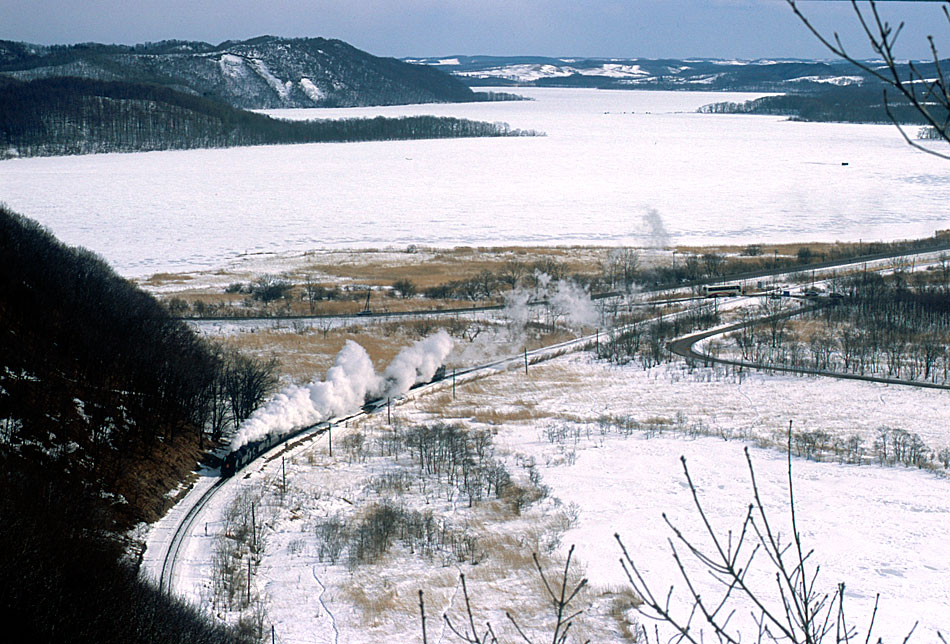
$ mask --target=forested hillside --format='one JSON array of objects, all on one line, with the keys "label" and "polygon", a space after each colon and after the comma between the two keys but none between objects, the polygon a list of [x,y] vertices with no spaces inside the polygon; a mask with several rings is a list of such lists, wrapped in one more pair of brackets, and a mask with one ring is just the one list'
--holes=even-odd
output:
[{"label": "forested hillside", "polygon": [[[802,93],[794,93],[765,97],[741,103],[722,102],[701,107],[700,112],[711,113],[784,115],[796,120],[826,122],[891,123],[884,103],[883,92],[881,85],[853,86],[831,86]],[[924,124],[923,116],[906,101],[897,96],[895,92],[889,92],[888,103],[891,113],[898,122],[908,124]],[[937,114],[940,120],[945,116]]]},{"label": "forested hillside", "polygon": [[[21,456],[58,475],[79,477],[109,504],[107,515],[115,526],[122,527],[161,516],[170,500],[165,497],[194,467],[204,449],[229,425],[244,419],[274,384],[266,366],[225,352],[198,337],[186,324],[173,318],[157,300],[117,274],[99,257],[85,249],[67,247],[33,221],[0,207],[0,251],[5,267],[0,274],[0,449]],[[256,390],[243,391],[246,380],[259,380]]]},{"label": "forested hillside", "polygon": [[[137,581],[133,552],[119,535],[139,521],[157,519],[173,501],[173,494],[226,424],[235,421],[231,403],[247,403],[250,396],[262,397],[273,382],[266,365],[229,355],[199,339],[184,323],[172,319],[156,300],[114,273],[100,258],[85,250],[66,247],[36,223],[0,207],[0,251],[5,267],[0,273],[0,614],[15,615],[19,631],[34,641],[143,642],[231,642],[234,634],[208,626],[200,616]],[[250,393],[245,384],[254,378],[260,386]]]},{"label": "forested hillside", "polygon": [[72,78],[52,78],[27,82],[8,80],[0,81],[0,159],[21,156],[38,156],[273,144],[518,135],[502,124],[492,124],[445,117],[419,116],[415,117],[304,121],[283,121],[159,86]]},{"label": "forested hillside", "polygon": [[216,45],[201,42],[167,41],[130,46],[95,44],[46,46],[0,40],[0,75],[23,80],[70,76],[91,79],[157,84],[247,109],[382,105],[476,100],[472,91],[459,80],[429,66],[409,64],[395,59],[376,57],[340,41],[320,38],[294,39],[264,36],[244,41],[229,41]]}]

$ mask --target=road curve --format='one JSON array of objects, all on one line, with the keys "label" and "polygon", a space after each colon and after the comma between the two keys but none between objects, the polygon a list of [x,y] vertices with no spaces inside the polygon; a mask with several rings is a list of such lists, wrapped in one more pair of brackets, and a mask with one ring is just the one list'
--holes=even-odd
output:
[{"label": "road curve", "polygon": [[820,304],[755,319],[731,325],[707,330],[675,339],[667,344],[667,349],[673,353],[688,359],[698,360],[707,364],[715,363],[759,370],[820,376],[923,388],[945,390],[950,390],[950,385],[943,385],[932,383],[897,379],[806,368],[757,363],[716,357],[695,350],[694,345],[701,340],[754,325],[779,319],[790,318],[820,307]]}]

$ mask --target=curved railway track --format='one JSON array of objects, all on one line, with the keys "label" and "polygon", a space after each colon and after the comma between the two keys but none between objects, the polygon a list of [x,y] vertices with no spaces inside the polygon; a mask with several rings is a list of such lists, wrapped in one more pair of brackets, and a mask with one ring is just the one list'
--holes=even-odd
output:
[{"label": "curved railway track", "polygon": [[[652,318],[589,335],[462,369],[454,370],[439,381],[420,385],[395,401],[399,401],[446,387],[448,382],[461,378],[463,382],[484,373],[507,369],[523,363],[526,369],[529,365],[592,346],[601,340],[607,342],[627,332],[656,321]],[[761,364],[715,357],[695,351],[694,346],[700,340],[780,317],[790,317],[804,312],[814,307],[803,307],[797,310],[695,333],[669,342],[666,347],[673,353],[689,359],[776,372],[787,372],[947,390],[950,386],[800,368]],[[181,548],[197,517],[210,500],[229,479],[222,478],[216,481],[197,498],[178,523],[162,560],[159,584],[163,592],[174,592],[175,569]],[[330,430],[333,426],[377,412],[386,406],[388,401],[377,401],[362,410],[345,417],[332,419],[311,425],[291,434],[246,465],[265,459],[270,462],[278,456],[266,456],[278,449],[282,453]],[[649,304],[677,303],[704,298],[685,298],[666,302],[654,302]],[[687,309],[665,316],[669,319],[691,312]]]},{"label": "curved railway track", "polygon": [[220,478],[203,493],[188,510],[176,528],[163,559],[159,583],[160,591],[171,593],[173,589],[175,563],[180,549],[185,537],[190,531],[195,519],[206,504],[226,480]]},{"label": "curved railway track", "polygon": [[[634,328],[650,322],[646,320],[551,345],[448,373],[441,380],[416,387],[401,398],[414,397],[448,386],[451,381],[461,378],[463,382],[478,375],[506,369],[523,364],[533,364],[591,346],[601,340],[606,341]],[[176,526],[162,561],[159,585],[161,592],[173,593],[175,586],[175,570],[181,549],[198,516],[210,500],[230,478],[219,478],[192,503]],[[365,409],[344,417],[319,422],[294,432],[246,465],[243,469],[256,462],[273,460],[276,456],[268,457],[273,451],[291,449],[316,436],[321,435],[333,427],[380,411],[386,407],[386,401],[378,401]]]}]

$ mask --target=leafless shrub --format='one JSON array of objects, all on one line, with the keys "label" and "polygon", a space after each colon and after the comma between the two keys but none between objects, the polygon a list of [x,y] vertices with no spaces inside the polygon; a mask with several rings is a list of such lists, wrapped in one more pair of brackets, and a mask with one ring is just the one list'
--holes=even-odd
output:
[{"label": "leafless shrub", "polygon": [[359,432],[354,432],[344,436],[340,442],[342,448],[350,463],[359,462],[361,463],[365,461],[368,451],[368,445],[365,436]]},{"label": "leafless shrub", "polygon": [[447,562],[464,562],[477,563],[486,556],[484,550],[479,544],[479,536],[473,531],[453,525],[450,521],[436,517],[433,512],[412,510],[386,502],[373,504],[358,521],[349,526],[339,514],[316,521],[313,528],[319,543],[318,557],[322,561],[334,564],[344,560],[352,567],[376,562],[398,544],[411,554],[416,554],[430,558],[440,554],[445,555]]},{"label": "leafless shrub", "polygon": [[[536,554],[532,554],[532,559],[541,581],[545,600],[550,606],[554,623],[550,628],[550,635],[544,636],[554,644],[566,644],[576,620],[584,611],[575,609],[572,604],[588,583],[586,577],[575,582],[572,578],[571,563],[574,549],[573,545],[569,551],[563,572],[557,581],[549,580]],[[464,608],[463,623],[459,623],[443,613],[443,622],[454,636],[467,644],[497,644],[499,640],[490,622],[486,622],[484,626],[476,625],[475,611],[472,606],[464,573],[460,577],[463,594]],[[507,611],[506,617],[524,642],[534,644],[517,618]],[[426,621],[423,591],[419,590],[419,605],[422,622],[423,642],[427,644]]]},{"label": "leafless shrub", "polygon": [[[750,475],[753,497],[739,530],[723,536],[715,531],[701,502],[685,461],[681,459],[686,479],[709,545],[704,547],[686,535],[663,515],[673,534],[670,543],[672,555],[686,588],[686,605],[680,608],[673,604],[674,587],[659,595],[645,578],[619,536],[615,535],[623,555],[621,562],[633,590],[643,600],[637,609],[643,616],[670,627],[674,633],[668,641],[698,644],[708,636],[719,642],[737,643],[749,637],[756,641],[819,644],[824,641],[847,642],[858,637],[858,629],[845,618],[843,582],[829,590],[822,590],[818,583],[818,566],[812,562],[814,552],[805,547],[798,528],[791,468],[792,434],[788,432],[788,484],[792,534],[790,542],[784,542],[765,511],[747,447],[745,451]],[[688,571],[683,559],[687,554],[697,559],[703,571],[722,584],[719,593],[700,594],[696,576]],[[753,584],[747,575],[756,557],[763,558],[775,578],[774,594]],[[744,634],[732,618],[748,606],[758,632]],[[866,641],[870,641],[874,618],[873,613],[868,626]],[[649,641],[652,634],[641,626],[642,639]],[[658,628],[653,637],[658,643],[661,638]]]}]

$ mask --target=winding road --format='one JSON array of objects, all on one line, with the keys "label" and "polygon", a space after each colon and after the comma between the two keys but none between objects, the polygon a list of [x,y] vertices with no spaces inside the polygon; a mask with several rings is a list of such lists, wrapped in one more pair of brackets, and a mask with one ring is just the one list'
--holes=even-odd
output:
[{"label": "winding road", "polygon": [[777,320],[790,318],[819,308],[826,304],[817,304],[785,312],[753,319],[722,327],[718,327],[678,338],[668,343],[667,347],[669,351],[684,358],[701,361],[705,364],[714,363],[766,371],[801,374],[915,387],[945,390],[950,390],[950,385],[944,385],[919,381],[913,381],[832,371],[751,362],[712,356],[695,350],[694,345],[698,342],[705,339],[755,325]]}]

